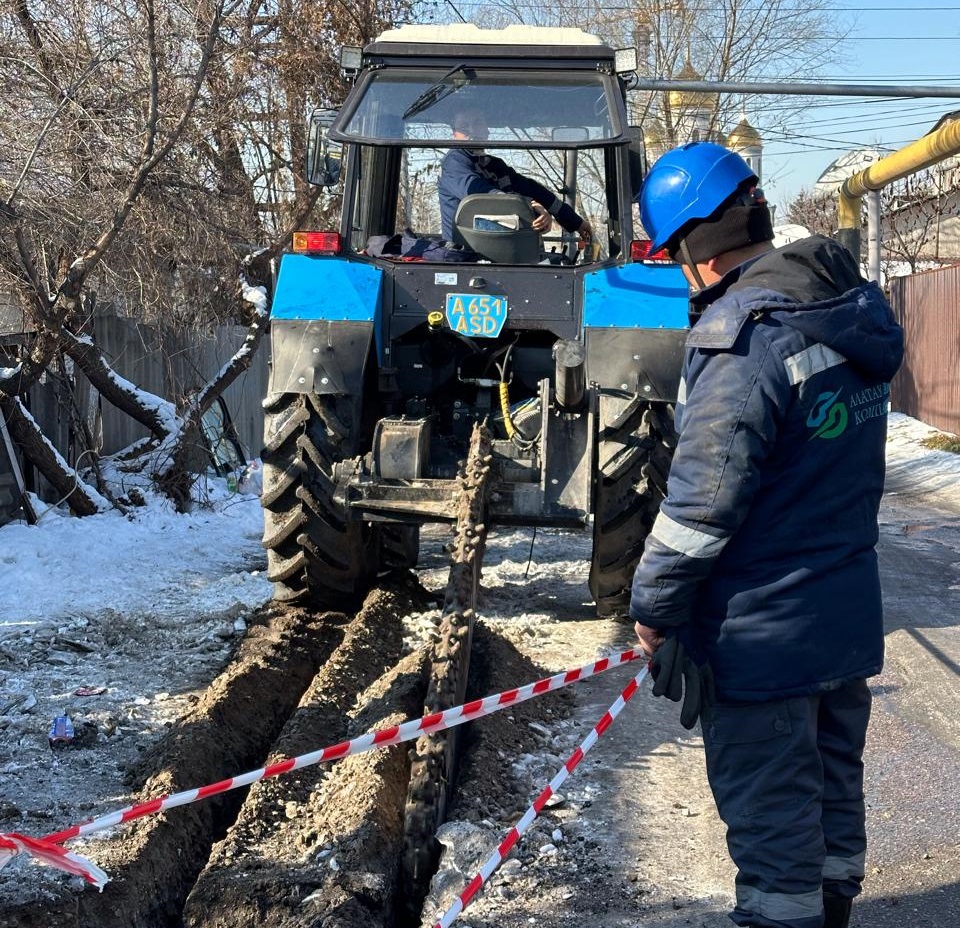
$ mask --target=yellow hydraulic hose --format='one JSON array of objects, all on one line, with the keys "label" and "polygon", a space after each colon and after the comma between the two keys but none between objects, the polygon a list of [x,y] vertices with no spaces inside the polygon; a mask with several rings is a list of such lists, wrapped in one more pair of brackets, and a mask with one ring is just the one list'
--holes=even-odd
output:
[{"label": "yellow hydraulic hose", "polygon": [[509,384],[505,381],[501,381],[499,385],[499,393],[504,425],[508,438],[512,439],[516,433],[516,429],[513,423],[510,415],[509,398]]}]

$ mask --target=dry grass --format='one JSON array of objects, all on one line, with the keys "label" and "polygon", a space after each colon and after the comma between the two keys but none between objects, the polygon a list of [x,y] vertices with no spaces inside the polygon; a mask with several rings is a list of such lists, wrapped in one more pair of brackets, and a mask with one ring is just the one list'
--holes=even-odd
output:
[{"label": "dry grass", "polygon": [[930,436],[922,440],[921,443],[926,448],[960,454],[960,437],[946,433],[942,433]]}]

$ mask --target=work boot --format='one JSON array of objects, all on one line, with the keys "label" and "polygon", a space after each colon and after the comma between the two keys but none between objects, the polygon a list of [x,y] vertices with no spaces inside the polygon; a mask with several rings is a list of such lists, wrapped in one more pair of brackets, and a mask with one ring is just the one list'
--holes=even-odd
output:
[{"label": "work boot", "polygon": [[847,928],[850,918],[852,899],[825,892],[823,894],[824,916],[823,928]]}]

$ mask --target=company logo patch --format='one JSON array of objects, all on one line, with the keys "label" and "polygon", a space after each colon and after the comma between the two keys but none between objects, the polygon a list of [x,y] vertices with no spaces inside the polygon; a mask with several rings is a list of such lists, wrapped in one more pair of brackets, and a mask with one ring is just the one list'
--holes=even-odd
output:
[{"label": "company logo patch", "polygon": [[839,399],[842,388],[832,393],[823,393],[818,396],[806,420],[806,426],[816,430],[810,437],[810,441],[816,438],[830,439],[837,437],[844,432],[848,424],[849,416],[846,404]]}]

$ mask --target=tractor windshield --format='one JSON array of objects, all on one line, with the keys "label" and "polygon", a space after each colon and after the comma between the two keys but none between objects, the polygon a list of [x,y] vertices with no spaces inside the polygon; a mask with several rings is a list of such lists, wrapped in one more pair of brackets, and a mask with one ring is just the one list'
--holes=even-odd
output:
[{"label": "tractor windshield", "polygon": [[560,147],[606,144],[621,140],[624,130],[620,114],[620,95],[615,76],[589,70],[545,71],[486,69],[479,67],[458,66],[449,70],[387,68],[368,73],[334,126],[331,135],[339,140],[387,144],[451,143],[456,122],[466,113],[480,114],[488,128],[487,147],[518,147],[549,142]]}]

